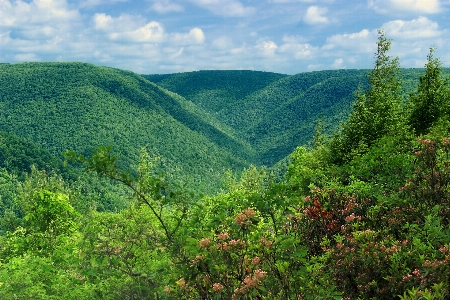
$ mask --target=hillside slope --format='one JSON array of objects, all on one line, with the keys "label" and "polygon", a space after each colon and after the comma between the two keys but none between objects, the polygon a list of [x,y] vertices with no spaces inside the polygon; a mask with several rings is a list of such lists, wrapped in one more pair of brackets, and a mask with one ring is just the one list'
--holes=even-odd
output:
[{"label": "hillside slope", "polygon": [[[354,100],[354,93],[360,85],[364,90],[367,86],[367,75],[370,70],[330,70],[300,73],[290,76],[272,73],[248,71],[205,71],[159,75],[142,75],[150,80],[182,96],[194,104],[201,107],[221,123],[232,129],[232,134],[248,142],[257,154],[255,160],[258,164],[273,165],[290,153],[299,145],[305,145],[311,141],[318,119],[322,119],[327,127],[327,133],[332,133],[348,116]],[[403,82],[403,89],[406,101],[409,94],[414,92],[419,81],[419,77],[423,74],[424,69],[401,69],[400,76]],[[450,69],[444,69],[443,74],[450,74]]]},{"label": "hillside slope", "polygon": [[244,143],[214,125],[214,120],[182,99],[148,81],[136,74],[129,72],[79,63],[26,63],[0,65],[0,130],[11,133],[37,144],[57,157],[68,148],[88,155],[94,148],[101,145],[113,145],[122,161],[129,165],[136,161],[141,148],[146,147],[152,155],[161,155],[166,162],[167,172],[188,181],[191,186],[206,191],[217,188],[220,184],[223,171],[230,168],[239,170],[248,165],[247,159],[251,160],[251,149]]},{"label": "hillside slope", "polygon": [[[266,72],[242,70],[226,70],[224,71],[212,70],[202,71],[160,75],[142,75],[147,79],[158,84],[160,86],[176,93],[191,101],[208,112],[216,116],[221,116],[226,113],[226,108],[240,101],[246,96],[263,88],[272,83],[288,76],[288,75]],[[221,121],[225,121],[222,117]]]}]

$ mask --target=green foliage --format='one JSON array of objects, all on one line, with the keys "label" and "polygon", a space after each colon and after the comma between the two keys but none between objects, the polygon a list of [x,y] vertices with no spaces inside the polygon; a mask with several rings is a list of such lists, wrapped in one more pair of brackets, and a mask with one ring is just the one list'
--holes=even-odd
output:
[{"label": "green foliage", "polygon": [[424,75],[420,77],[420,81],[415,94],[411,94],[409,102],[410,108],[411,110],[409,118],[409,122],[417,134],[426,134],[433,125],[442,118],[448,119],[450,115],[450,93],[449,78],[444,79],[442,74],[441,63],[439,59],[434,57],[434,49],[430,47],[430,52],[427,58],[426,70]]},{"label": "green foliage", "polygon": [[354,105],[352,113],[349,118],[348,122],[343,125],[341,133],[335,136],[332,142],[333,157],[333,161],[337,163],[347,162],[358,155],[363,154],[380,138],[388,134],[393,133],[400,134],[404,129],[404,121],[400,112],[402,102],[401,91],[401,82],[399,79],[399,65],[398,58],[392,59],[388,54],[391,43],[384,35],[383,31],[379,31],[378,47],[375,57],[375,64],[374,68],[368,75],[369,89],[365,91],[360,89],[355,93],[356,101]]}]

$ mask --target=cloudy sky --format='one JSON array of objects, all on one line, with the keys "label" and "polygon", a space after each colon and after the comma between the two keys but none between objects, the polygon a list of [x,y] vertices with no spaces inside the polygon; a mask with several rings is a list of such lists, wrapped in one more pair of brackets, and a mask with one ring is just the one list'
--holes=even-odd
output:
[{"label": "cloudy sky", "polygon": [[430,47],[436,47],[436,53],[445,67],[450,67],[450,0],[27,0],[0,0],[0,62],[51,61],[78,61],[130,70],[142,74],[165,73],[212,69],[218,70],[245,69],[292,74],[316,70],[351,68],[372,68],[378,29],[382,28],[392,41],[391,55],[400,57],[401,67],[423,67]]}]

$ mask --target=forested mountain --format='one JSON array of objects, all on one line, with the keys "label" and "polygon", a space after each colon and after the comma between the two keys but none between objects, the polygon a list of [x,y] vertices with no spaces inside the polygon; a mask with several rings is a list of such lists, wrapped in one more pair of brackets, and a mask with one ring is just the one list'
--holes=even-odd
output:
[{"label": "forested mountain", "polygon": [[[96,146],[111,145],[123,160],[123,164],[130,166],[137,161],[139,150],[144,147],[153,155],[163,157],[170,174],[204,191],[218,190],[223,172],[228,169],[238,171],[250,164],[271,166],[288,155],[299,145],[304,145],[311,141],[317,120],[321,119],[330,132],[349,115],[354,98],[353,93],[359,87],[364,88],[367,84],[367,70],[344,70],[309,72],[290,76],[268,72],[246,71],[205,71],[160,75],[140,75],[125,71],[79,63],[26,63],[0,65],[0,130],[15,135],[39,146],[59,159],[62,152],[69,149],[88,155]],[[419,69],[402,70],[404,94],[410,93],[418,82]]]},{"label": "forested mountain", "polygon": [[[235,134],[244,138],[256,152],[255,163],[271,166],[285,157],[299,145],[304,145],[311,141],[318,119],[322,119],[327,128],[326,132],[331,133],[343,121],[347,118],[354,100],[354,93],[359,87],[363,89],[367,87],[367,76],[368,70],[333,70],[302,73],[291,76],[264,72],[244,71],[205,71],[160,75],[142,75],[147,79],[182,96],[193,103],[203,108],[221,122],[233,129]],[[402,84],[405,99],[417,86],[419,76],[423,70],[419,69],[400,69]],[[444,69],[444,74],[450,70]]]},{"label": "forested mountain", "polygon": [[191,101],[208,112],[218,116],[227,115],[227,112],[221,113],[228,107],[240,101],[245,97],[252,93],[264,88],[271,83],[287,76],[282,74],[254,71],[204,71],[159,75],[141,75],[149,80],[156,83],[160,86],[176,93]]},{"label": "forested mountain", "polygon": [[136,74],[119,70],[78,63],[26,63],[12,65],[0,64],[0,130],[16,135],[40,146],[54,155],[60,157],[61,153],[68,149],[87,154],[100,145],[111,145],[128,165],[136,163],[140,149],[145,147],[154,155],[163,157],[170,172],[176,177],[182,176],[186,180],[199,183],[206,189],[219,185],[224,171],[231,168],[237,170],[247,166],[253,155],[252,149],[244,142],[232,136],[226,126],[218,123],[210,116],[181,97],[159,87]]}]

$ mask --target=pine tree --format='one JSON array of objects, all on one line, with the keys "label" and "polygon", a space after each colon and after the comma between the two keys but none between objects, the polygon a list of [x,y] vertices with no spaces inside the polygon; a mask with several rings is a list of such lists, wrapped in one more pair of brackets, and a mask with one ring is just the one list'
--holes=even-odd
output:
[{"label": "pine tree", "polygon": [[434,57],[434,48],[431,48],[427,58],[426,70],[424,75],[420,77],[420,81],[417,89],[417,93],[411,95],[409,105],[411,110],[409,118],[409,124],[414,128],[416,135],[426,134],[432,125],[436,123],[442,117],[449,114],[448,110],[449,98],[449,80],[442,77],[441,63],[439,59]]},{"label": "pine tree", "polygon": [[368,74],[369,87],[366,91],[360,88],[354,93],[356,98],[352,112],[347,123],[342,126],[341,132],[336,135],[331,142],[331,146],[333,153],[333,162],[338,163],[344,163],[351,160],[355,156],[365,153],[378,139],[388,134],[396,131],[402,123],[400,111],[402,102],[401,91],[402,84],[399,78],[399,63],[398,58],[391,58],[388,54],[391,45],[391,41],[386,38],[383,31],[379,29],[378,34],[377,51],[375,55],[375,65],[373,70]]}]

